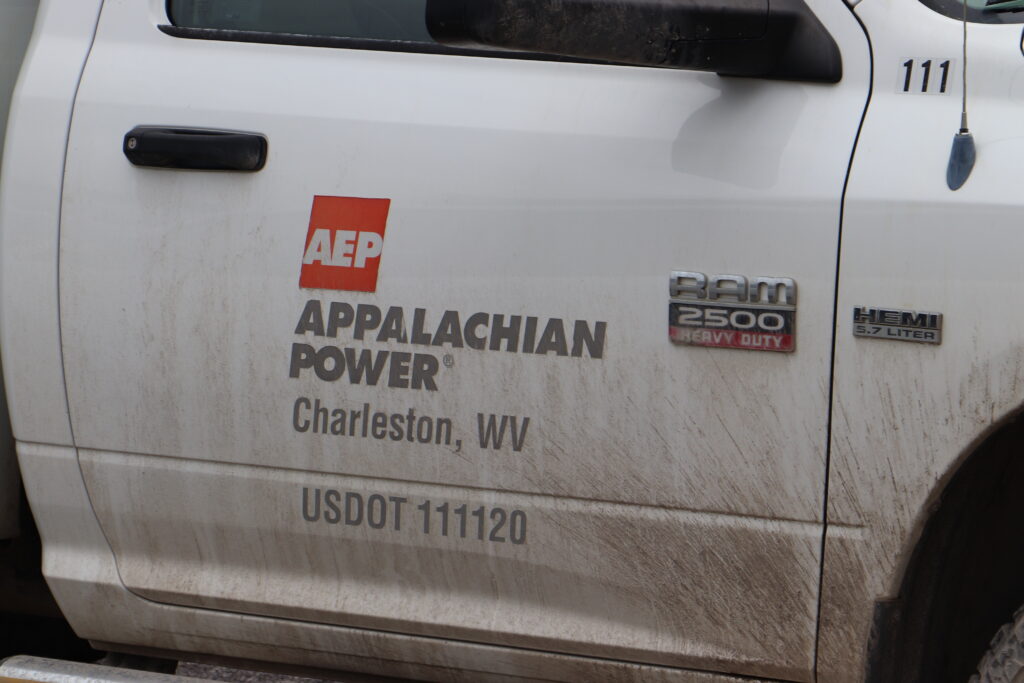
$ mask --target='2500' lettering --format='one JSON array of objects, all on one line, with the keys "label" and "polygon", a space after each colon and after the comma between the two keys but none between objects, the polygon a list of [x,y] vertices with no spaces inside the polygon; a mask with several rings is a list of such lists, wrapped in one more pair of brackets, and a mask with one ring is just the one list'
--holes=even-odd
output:
[{"label": "'2500' lettering", "polygon": [[766,311],[761,312],[743,309],[706,308],[693,306],[677,305],[675,309],[676,319],[674,324],[679,325],[702,327],[729,328],[740,330],[760,329],[766,331],[782,331],[786,326],[786,318],[778,312]]}]

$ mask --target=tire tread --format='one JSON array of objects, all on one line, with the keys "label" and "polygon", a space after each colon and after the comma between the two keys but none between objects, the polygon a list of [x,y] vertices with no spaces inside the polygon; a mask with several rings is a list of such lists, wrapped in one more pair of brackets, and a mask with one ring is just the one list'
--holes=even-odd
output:
[{"label": "tire tread", "polygon": [[991,641],[989,649],[983,656],[978,666],[978,673],[972,676],[969,683],[1013,683],[1014,679],[1024,670],[1024,605],[1015,612],[1013,621],[1005,624],[999,629]]}]

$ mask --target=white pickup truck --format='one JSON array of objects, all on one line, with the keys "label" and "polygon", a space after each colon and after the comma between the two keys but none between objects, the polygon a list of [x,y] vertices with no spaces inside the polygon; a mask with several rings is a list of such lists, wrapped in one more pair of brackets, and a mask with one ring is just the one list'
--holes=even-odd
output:
[{"label": "white pickup truck", "polygon": [[1011,293],[1024,286],[1023,65],[1020,0],[464,0],[41,0],[0,0],[0,107],[11,101],[0,175],[0,349],[13,444],[2,456],[1,535],[42,538],[41,573],[73,632],[102,650],[175,659],[191,657],[307,671],[355,671],[433,681],[965,681],[1024,681],[1024,529],[1024,306]]}]

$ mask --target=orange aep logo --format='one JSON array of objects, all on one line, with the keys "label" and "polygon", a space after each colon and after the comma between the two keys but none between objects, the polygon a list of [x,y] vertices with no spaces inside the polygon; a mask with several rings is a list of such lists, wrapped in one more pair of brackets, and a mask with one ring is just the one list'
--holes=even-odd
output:
[{"label": "orange aep logo", "polygon": [[300,288],[375,292],[379,265],[383,248],[386,224],[391,199],[319,196],[314,197],[303,255],[300,279]]}]

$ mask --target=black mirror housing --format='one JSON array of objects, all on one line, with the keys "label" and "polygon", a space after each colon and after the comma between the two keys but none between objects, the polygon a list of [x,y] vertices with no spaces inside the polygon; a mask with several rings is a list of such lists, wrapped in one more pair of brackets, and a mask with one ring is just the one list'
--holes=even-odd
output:
[{"label": "black mirror housing", "polygon": [[832,83],[840,81],[843,70],[838,46],[803,0],[427,0],[426,20],[429,33],[441,44],[459,47],[486,47],[629,64],[715,72],[721,75]]}]

